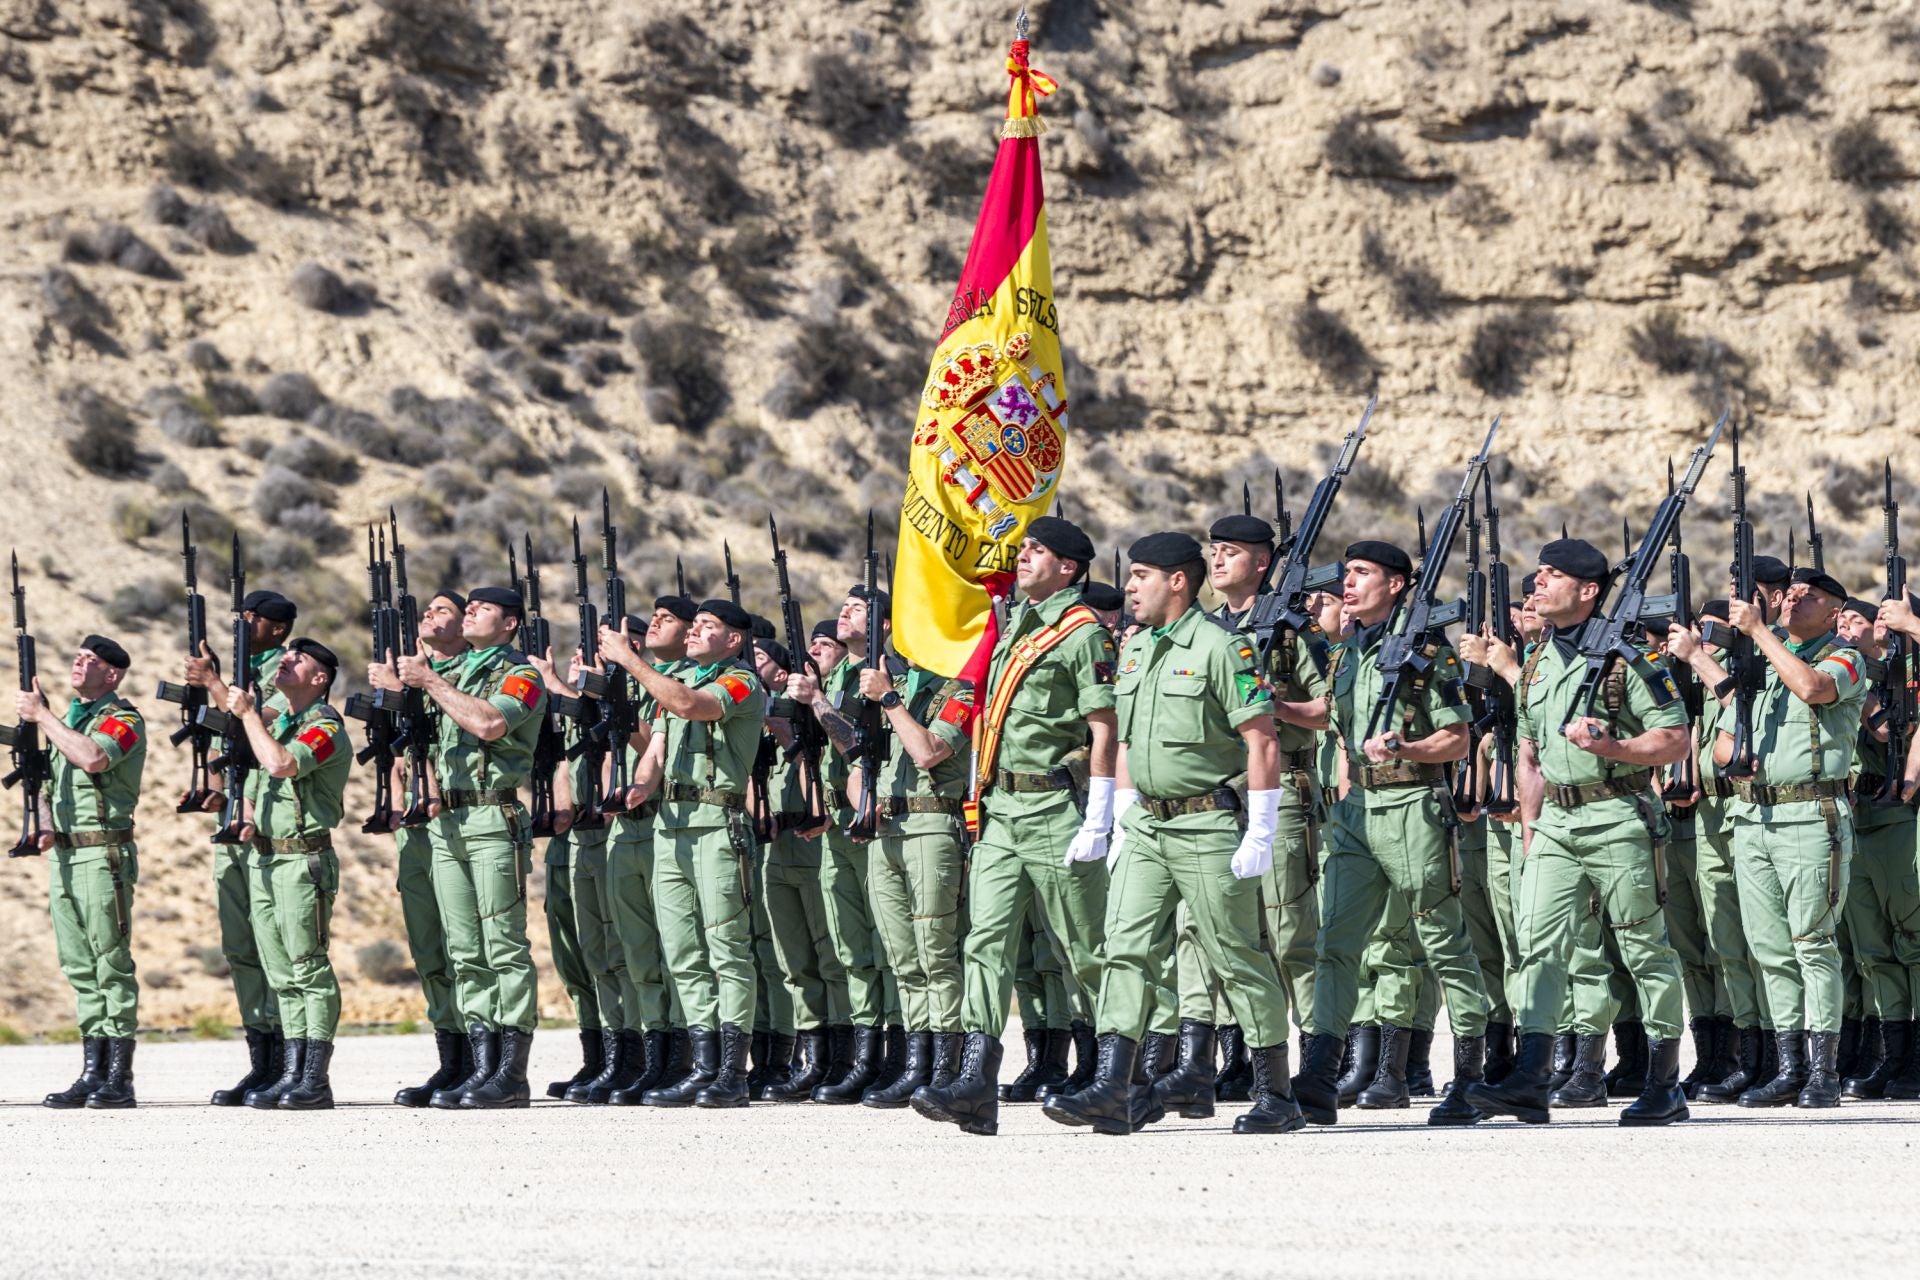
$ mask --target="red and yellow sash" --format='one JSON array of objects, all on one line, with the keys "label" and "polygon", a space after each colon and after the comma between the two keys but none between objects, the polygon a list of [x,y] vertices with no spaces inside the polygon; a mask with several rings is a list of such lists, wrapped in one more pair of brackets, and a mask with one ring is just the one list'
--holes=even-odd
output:
[{"label": "red and yellow sash", "polygon": [[1045,656],[1079,630],[1090,625],[1099,625],[1100,620],[1091,608],[1078,604],[1069,607],[1058,621],[1021,638],[1012,645],[1008,662],[993,685],[990,697],[975,720],[973,738],[975,765],[973,796],[964,807],[969,831],[978,832],[978,797],[993,778],[1004,723],[1019,687]]}]

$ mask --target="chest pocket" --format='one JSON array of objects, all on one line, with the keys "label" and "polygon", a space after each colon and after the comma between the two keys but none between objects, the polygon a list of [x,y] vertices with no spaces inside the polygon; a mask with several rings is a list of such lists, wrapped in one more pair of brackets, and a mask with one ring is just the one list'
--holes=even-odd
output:
[{"label": "chest pocket", "polygon": [[1074,707],[1074,691],[1055,675],[1044,670],[1035,670],[1017,687],[1010,708],[1018,712],[1050,719],[1060,717]]},{"label": "chest pocket", "polygon": [[1160,700],[1156,709],[1159,735],[1168,744],[1199,744],[1205,739],[1207,702],[1205,678],[1197,676],[1172,676],[1165,679],[1159,687]]}]

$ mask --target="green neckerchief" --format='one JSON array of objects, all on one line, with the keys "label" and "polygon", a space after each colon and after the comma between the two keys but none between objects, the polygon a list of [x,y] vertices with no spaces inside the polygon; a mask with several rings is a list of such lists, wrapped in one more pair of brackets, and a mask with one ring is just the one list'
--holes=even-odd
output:
[{"label": "green neckerchief", "polygon": [[1797,657],[1808,652],[1816,650],[1828,641],[1834,638],[1836,633],[1829,631],[1804,642],[1793,641],[1789,636],[1786,642],[1787,647],[1792,654]]},{"label": "green neckerchief", "polygon": [[694,671],[694,683],[696,687],[707,682],[718,672],[732,665],[732,660],[724,660],[719,662],[695,666]]},{"label": "green neckerchief", "polygon": [[907,687],[906,698],[909,703],[913,702],[921,692],[930,687],[936,681],[944,681],[945,677],[918,667],[910,667],[907,676]]},{"label": "green neckerchief", "polygon": [[472,650],[466,655],[461,677],[461,683],[465,683],[497,654],[505,649],[505,645],[495,645],[482,649]]},{"label": "green neckerchief", "polygon": [[110,692],[90,702],[83,702],[77,697],[70,699],[70,704],[65,715],[65,723],[67,727],[77,729],[92,713],[95,707],[112,696]]}]

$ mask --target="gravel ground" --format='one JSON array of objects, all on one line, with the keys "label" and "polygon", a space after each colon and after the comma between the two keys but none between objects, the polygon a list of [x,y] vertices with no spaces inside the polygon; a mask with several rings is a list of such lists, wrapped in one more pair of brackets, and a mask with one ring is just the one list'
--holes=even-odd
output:
[{"label": "gravel ground", "polygon": [[[1206,1122],[1172,1119],[1125,1140],[1055,1126],[1033,1106],[1005,1107],[998,1139],[972,1139],[903,1111],[760,1104],[732,1113],[590,1108],[540,1100],[528,1111],[481,1115],[411,1111],[387,1105],[395,1088],[425,1075],[433,1053],[427,1037],[353,1037],[342,1042],[335,1067],[337,1111],[299,1116],[207,1107],[206,1094],[241,1074],[239,1042],[142,1045],[136,1064],[141,1107],[127,1113],[49,1112],[36,1100],[74,1075],[77,1046],[0,1049],[0,1162],[7,1206],[0,1274],[257,1276],[486,1275],[844,1276],[848,1274],[1220,1277],[1553,1276],[1910,1275],[1918,1233],[1908,1195],[1920,1104],[1860,1103],[1820,1115],[1696,1107],[1694,1121],[1666,1130],[1620,1131],[1612,1110],[1563,1115],[1537,1129],[1504,1121],[1469,1130],[1428,1130],[1423,1111],[1344,1116],[1340,1126],[1272,1140],[1231,1136],[1232,1106]],[[569,1031],[536,1038],[535,1088],[570,1071],[577,1042]]]}]

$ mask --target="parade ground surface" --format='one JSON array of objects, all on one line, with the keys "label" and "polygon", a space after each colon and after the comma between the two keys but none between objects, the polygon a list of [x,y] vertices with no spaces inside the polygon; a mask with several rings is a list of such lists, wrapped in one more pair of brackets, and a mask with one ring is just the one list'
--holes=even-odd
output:
[{"label": "parade ground surface", "polygon": [[[904,1111],[765,1104],[734,1112],[590,1108],[539,1099],[529,1111],[466,1114],[403,1110],[387,1103],[396,1088],[422,1075],[433,1054],[427,1037],[344,1038],[334,1066],[337,1111],[298,1115],[209,1108],[207,1093],[237,1076],[244,1054],[238,1042],[142,1044],[137,1057],[137,1112],[49,1112],[37,1100],[75,1075],[77,1046],[0,1048],[0,1162],[7,1204],[0,1274],[26,1276],[176,1275],[215,1277],[689,1275],[694,1276],[1364,1277],[1912,1275],[1917,1231],[1910,1196],[1920,1103],[1859,1103],[1821,1114],[1696,1107],[1693,1121],[1669,1130],[1620,1131],[1617,1109],[1561,1114],[1542,1128],[1501,1121],[1469,1130],[1429,1130],[1423,1111],[1343,1114],[1340,1126],[1276,1139],[1232,1136],[1233,1105],[1206,1121],[1169,1120],[1124,1140],[1056,1126],[1031,1105],[1004,1107],[998,1139],[969,1138]],[[572,1069],[573,1033],[541,1032],[533,1050],[535,1090]],[[1432,1059],[1443,1082],[1450,1053],[1443,1035]]]}]

